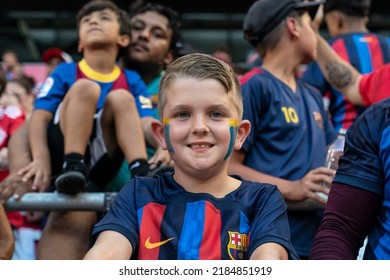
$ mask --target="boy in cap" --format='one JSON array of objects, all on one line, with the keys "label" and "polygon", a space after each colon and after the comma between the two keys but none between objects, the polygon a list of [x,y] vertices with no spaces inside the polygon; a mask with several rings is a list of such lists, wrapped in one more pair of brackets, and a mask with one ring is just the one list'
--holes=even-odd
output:
[{"label": "boy in cap", "polygon": [[[310,24],[321,2],[308,2],[288,0],[260,0],[253,4],[246,15],[244,23],[244,36],[258,51],[263,60],[262,66],[253,69],[242,77],[241,83],[244,103],[244,119],[248,119],[252,124],[251,132],[240,150],[234,153],[230,162],[230,173],[237,174],[251,181],[272,183],[278,186],[286,201],[303,201],[310,198],[324,204],[326,203],[316,192],[329,193],[325,185],[331,183],[335,172],[323,167],[327,151],[326,147],[335,140],[336,136],[326,112],[323,107],[321,95],[315,88],[306,85],[295,78],[296,69],[301,64],[311,62],[316,56],[317,37]],[[299,256],[303,259],[308,259],[315,233],[323,215],[323,210],[308,210],[306,211],[288,211],[292,242]]]},{"label": "boy in cap", "polygon": [[[329,32],[332,37],[328,42],[331,46],[342,58],[350,63],[362,74],[369,73],[386,63],[390,62],[390,47],[387,37],[382,35],[370,32],[367,28],[368,18],[371,0],[327,0],[324,6],[324,12],[326,24]],[[363,106],[353,105],[337,90],[327,82],[317,63],[313,62],[308,67],[303,76],[302,80],[314,86],[320,90],[327,105],[336,133],[342,128],[347,129],[366,107]]]}]

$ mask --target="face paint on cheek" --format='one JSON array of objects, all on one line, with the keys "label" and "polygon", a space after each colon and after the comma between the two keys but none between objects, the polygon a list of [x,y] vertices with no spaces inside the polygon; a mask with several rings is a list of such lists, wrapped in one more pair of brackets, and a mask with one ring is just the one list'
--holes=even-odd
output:
[{"label": "face paint on cheek", "polygon": [[235,119],[232,119],[228,121],[230,135],[230,139],[229,146],[226,156],[225,155],[224,160],[226,160],[229,158],[233,151],[237,134],[239,122]]},{"label": "face paint on cheek", "polygon": [[165,134],[164,132],[165,138],[165,139],[167,147],[169,153],[173,155],[175,154],[174,151],[170,138],[170,126],[169,121],[170,123],[170,117],[169,119],[168,117],[163,119],[163,123]]}]

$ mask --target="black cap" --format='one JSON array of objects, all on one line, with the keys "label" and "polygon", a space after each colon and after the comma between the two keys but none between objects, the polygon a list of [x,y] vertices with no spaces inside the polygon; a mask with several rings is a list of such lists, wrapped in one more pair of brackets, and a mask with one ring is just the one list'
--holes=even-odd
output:
[{"label": "black cap", "polygon": [[329,12],[337,10],[347,15],[353,16],[357,16],[361,17],[368,16],[371,4],[371,0],[327,0],[327,1],[324,5],[324,14],[328,13]]},{"label": "black cap", "polygon": [[326,0],[316,1],[284,0],[258,0],[250,7],[245,17],[243,27],[244,37],[249,43],[255,47],[262,41],[264,37],[289,15],[294,10],[307,10],[313,19],[320,4],[324,3]]}]

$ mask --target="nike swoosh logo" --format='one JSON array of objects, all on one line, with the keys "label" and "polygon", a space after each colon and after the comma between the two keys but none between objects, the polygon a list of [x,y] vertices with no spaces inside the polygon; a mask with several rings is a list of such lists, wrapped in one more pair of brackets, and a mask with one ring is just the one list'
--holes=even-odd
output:
[{"label": "nike swoosh logo", "polygon": [[161,246],[167,243],[171,240],[175,238],[174,237],[158,242],[153,243],[151,242],[150,241],[150,237],[148,237],[148,238],[145,242],[145,247],[148,249],[153,249]]}]

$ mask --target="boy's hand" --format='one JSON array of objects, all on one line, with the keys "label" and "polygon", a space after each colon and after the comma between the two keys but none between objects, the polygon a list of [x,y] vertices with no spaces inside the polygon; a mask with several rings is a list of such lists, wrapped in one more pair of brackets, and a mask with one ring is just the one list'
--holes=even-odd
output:
[{"label": "boy's hand", "polygon": [[324,199],[317,195],[317,192],[321,192],[327,195],[329,194],[329,188],[325,187],[331,185],[332,182],[335,175],[335,171],[324,167],[320,167],[315,169],[308,172],[304,177],[299,180],[295,181],[295,186],[293,186],[292,194],[290,199],[296,201],[301,201],[309,198],[319,202],[324,205],[327,203]]},{"label": "boy's hand", "polygon": [[320,27],[322,23],[324,16],[323,8],[323,4],[321,4],[318,9],[316,15],[313,20],[312,22],[312,26],[315,32],[319,33]]},{"label": "boy's hand", "polygon": [[51,170],[50,164],[44,160],[38,160],[40,159],[36,160],[35,160],[26,166],[20,169],[17,174],[21,176],[22,176],[22,181],[25,182],[32,180],[32,190],[42,192],[46,190],[49,185],[50,182]]},{"label": "boy's hand", "polygon": [[158,147],[154,155],[150,158],[148,162],[151,167],[155,166],[166,165],[170,165],[171,161],[171,158],[168,151],[166,150],[164,150],[160,147]]}]

